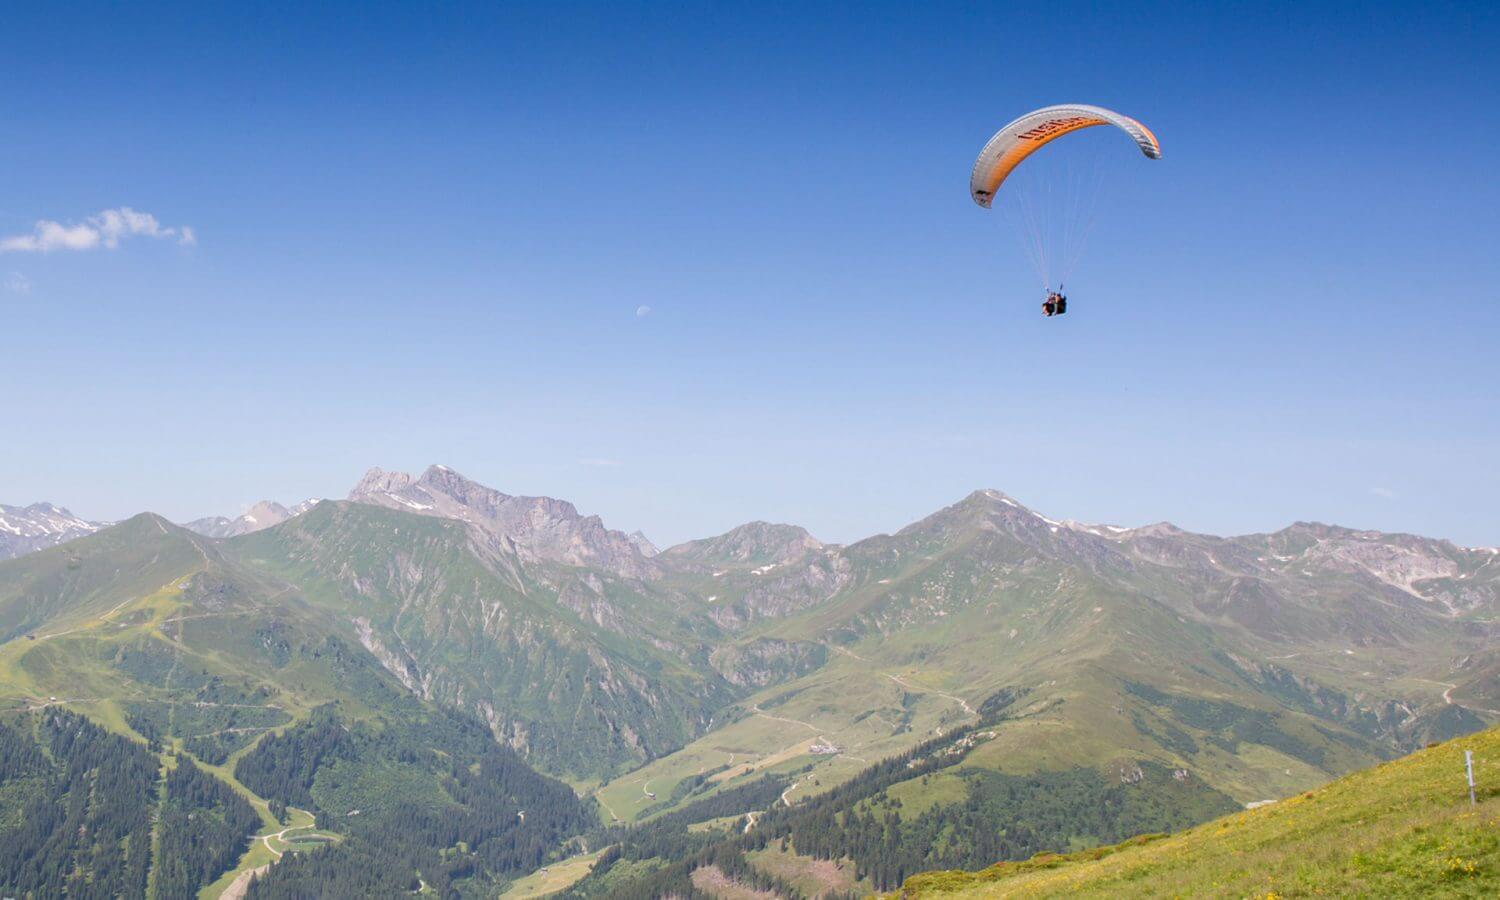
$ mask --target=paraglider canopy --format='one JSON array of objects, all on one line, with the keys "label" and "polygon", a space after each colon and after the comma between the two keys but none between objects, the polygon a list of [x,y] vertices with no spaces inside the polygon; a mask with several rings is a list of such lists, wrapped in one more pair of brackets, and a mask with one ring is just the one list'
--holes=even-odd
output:
[{"label": "paraglider canopy", "polygon": [[1100,107],[1081,104],[1063,104],[1038,109],[1013,120],[993,136],[983,148],[972,170],[970,188],[972,197],[978,205],[989,208],[1000,185],[1019,164],[1043,146],[1064,135],[1083,128],[1101,125],[1112,125],[1124,131],[1134,140],[1145,156],[1152,159],[1161,159],[1160,145],[1152,132],[1136,120]]},{"label": "paraglider canopy", "polygon": [[1083,104],[1063,104],[1041,108],[1018,117],[999,130],[986,142],[971,171],[970,196],[978,206],[1000,210],[1001,219],[1011,224],[1053,305],[1080,259],[1094,225],[1100,199],[1124,172],[1108,171],[1116,165],[1125,167],[1124,143],[1101,133],[1098,140],[1073,139],[1029,162],[1030,157],[1064,135],[1099,125],[1110,125],[1125,133],[1147,159],[1161,159],[1161,147],[1152,131],[1134,119],[1101,107]]}]

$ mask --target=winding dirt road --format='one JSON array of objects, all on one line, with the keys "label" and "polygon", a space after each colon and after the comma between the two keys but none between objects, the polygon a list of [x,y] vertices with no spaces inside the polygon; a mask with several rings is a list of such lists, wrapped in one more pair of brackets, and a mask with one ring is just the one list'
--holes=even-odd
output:
[{"label": "winding dirt road", "polygon": [[885,673],[887,677],[902,687],[918,693],[930,693],[949,700],[958,703],[965,712],[970,715],[977,715],[976,711],[963,698],[919,685],[915,685],[894,674]]},{"label": "winding dirt road", "polygon": [[758,716],[771,720],[790,724],[794,724],[805,727],[815,732],[820,732],[823,730],[808,722],[775,716],[764,712],[756,705],[751,708],[753,713]]},{"label": "winding dirt road", "polygon": [[[901,677],[890,673],[880,673],[904,688],[919,693],[930,693],[957,703],[969,716],[978,714],[967,701],[960,697],[931,688],[910,683]],[[845,648],[830,644],[823,644],[828,648],[843,655],[859,661],[868,663],[873,662]]]}]

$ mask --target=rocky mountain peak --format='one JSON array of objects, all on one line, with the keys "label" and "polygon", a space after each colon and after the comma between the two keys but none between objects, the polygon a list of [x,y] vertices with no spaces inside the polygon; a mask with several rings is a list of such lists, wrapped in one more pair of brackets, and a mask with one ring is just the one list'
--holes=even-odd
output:
[{"label": "rocky mountain peak", "polygon": [[660,552],[659,548],[640,530],[636,530],[627,536],[628,540],[645,556],[649,558],[658,555]]},{"label": "rocky mountain peak", "polygon": [[431,490],[439,492],[472,505],[495,505],[512,498],[506,494],[478,483],[443,465],[430,465],[414,483]]},{"label": "rocky mountain peak", "polygon": [[353,500],[356,495],[364,495],[381,492],[405,490],[413,483],[413,477],[406,473],[396,472],[388,472],[378,467],[372,467],[366,471],[360,480],[350,492],[349,499]]},{"label": "rocky mountain peak", "polygon": [[992,489],[975,490],[958,502],[904,528],[903,532],[930,530],[970,529],[976,525],[991,528],[1032,530],[1039,527],[1058,527],[1063,523],[1048,518],[1033,510],[1003,492]]},{"label": "rocky mountain peak", "polygon": [[1025,533],[1043,531],[1055,535],[1074,533],[1090,535],[1120,542],[1131,538],[1180,536],[1188,534],[1167,521],[1140,527],[1130,527],[1081,521],[1070,518],[1059,520],[1053,519],[1023,504],[1010,495],[994,489],[976,490],[963,500],[941,512],[977,513],[988,518],[1008,531],[1018,528]]},{"label": "rocky mountain peak", "polygon": [[993,489],[976,490],[958,503],[947,509],[963,514],[972,514],[977,513],[984,516],[1031,523],[1038,522],[1051,526],[1059,526],[1065,523],[1050,518],[1023,504],[1006,493]]},{"label": "rocky mountain peak", "polygon": [[240,517],[265,528],[261,523],[272,524],[284,520],[291,516],[291,511],[286,507],[274,501],[263,500],[256,503]]},{"label": "rocky mountain peak", "polygon": [[1179,537],[1189,534],[1182,529],[1167,521],[1162,521],[1132,529],[1132,533],[1137,536],[1148,537]]},{"label": "rocky mountain peak", "polygon": [[1281,530],[1286,534],[1304,535],[1322,539],[1333,537],[1339,537],[1354,533],[1352,529],[1345,528],[1341,526],[1331,525],[1315,521],[1297,521]]},{"label": "rocky mountain peak", "polygon": [[1007,508],[1030,512],[1031,510],[1012,497],[1001,491],[994,489],[980,489],[972,492],[956,505],[961,508],[972,508],[986,510],[994,510]]},{"label": "rocky mountain peak", "polygon": [[652,578],[659,574],[648,555],[626,534],[606,528],[599,517],[581,515],[572,503],[554,498],[510,495],[471,480],[444,465],[431,465],[418,477],[372,468],[348,494],[349,501],[466,522],[499,548],[512,548],[523,557],[581,566],[593,566],[629,577]]}]

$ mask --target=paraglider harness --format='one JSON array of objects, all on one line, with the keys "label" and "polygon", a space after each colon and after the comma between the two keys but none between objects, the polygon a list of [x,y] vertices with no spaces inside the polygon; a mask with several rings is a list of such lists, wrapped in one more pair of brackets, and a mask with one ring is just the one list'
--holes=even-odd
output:
[{"label": "paraglider harness", "polygon": [[1067,305],[1067,297],[1059,290],[1057,291],[1049,291],[1042,307],[1044,315],[1048,317],[1065,314]]}]

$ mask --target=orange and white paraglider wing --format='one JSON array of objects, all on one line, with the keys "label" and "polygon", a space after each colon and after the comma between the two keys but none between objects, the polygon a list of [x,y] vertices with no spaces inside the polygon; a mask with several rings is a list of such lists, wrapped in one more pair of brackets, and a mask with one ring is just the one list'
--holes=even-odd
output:
[{"label": "orange and white paraglider wing", "polygon": [[994,135],[980,153],[971,174],[971,195],[976,203],[989,208],[1000,186],[1015,167],[1047,143],[1073,131],[1099,125],[1112,125],[1126,132],[1137,144],[1145,156],[1152,159],[1161,158],[1160,146],[1153,133],[1138,121],[1101,107],[1079,104],[1066,104],[1042,108],[1017,118]]}]

